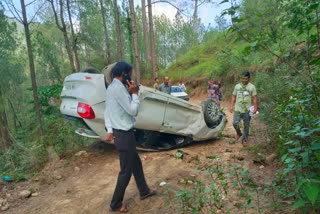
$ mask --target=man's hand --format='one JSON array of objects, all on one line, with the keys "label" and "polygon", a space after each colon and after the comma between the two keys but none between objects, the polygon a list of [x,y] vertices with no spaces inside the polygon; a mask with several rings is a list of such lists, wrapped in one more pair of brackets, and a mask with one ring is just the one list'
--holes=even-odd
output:
[{"label": "man's hand", "polygon": [[229,110],[231,114],[232,112],[233,114],[234,108],[232,105]]},{"label": "man's hand", "polygon": [[254,112],[253,110],[252,114],[256,114],[257,110],[257,107],[254,107]]},{"label": "man's hand", "polygon": [[133,82],[135,81],[131,81],[131,83],[128,79],[127,81],[128,85],[126,85],[126,88],[133,94],[138,94],[139,90],[139,87]]},{"label": "man's hand", "polygon": [[111,141],[116,137],[112,134],[114,133],[108,133],[105,140],[107,141]]},{"label": "man's hand", "polygon": [[231,101],[231,105],[229,110],[231,114],[232,112],[233,114],[234,109],[234,105],[236,101],[236,96],[234,95],[232,95]]},{"label": "man's hand", "polygon": [[253,114],[255,114],[256,113],[258,109],[257,100],[257,96],[255,96],[257,95],[253,96],[253,100],[254,108]]}]

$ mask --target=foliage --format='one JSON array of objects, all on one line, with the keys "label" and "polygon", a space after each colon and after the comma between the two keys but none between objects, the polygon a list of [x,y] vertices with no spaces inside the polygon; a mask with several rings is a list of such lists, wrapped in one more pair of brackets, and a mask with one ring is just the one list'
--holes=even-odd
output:
[{"label": "foliage", "polygon": [[[186,213],[190,212],[195,213],[215,213],[222,208],[222,204],[226,202],[229,193],[235,194],[241,199],[235,206],[240,210],[246,213],[250,210],[254,210],[259,213],[267,207],[262,207],[260,195],[268,193],[267,191],[263,192],[262,187],[257,185],[251,178],[248,170],[244,170],[241,166],[234,166],[230,165],[227,167],[219,163],[219,159],[216,155],[212,157],[214,162],[211,167],[205,170],[205,175],[203,179],[194,181],[192,178],[187,178],[181,179],[186,183],[183,188],[176,190],[172,190],[169,183],[166,186],[165,197],[167,201],[167,206],[170,206],[174,209],[178,208],[179,213]],[[226,212],[230,214],[231,210],[224,210]]]},{"label": "foliage", "polygon": [[54,109],[58,110],[58,103],[57,102],[60,98],[61,91],[63,87],[63,85],[58,83],[50,86],[43,86],[39,87],[38,91],[39,97],[39,104],[40,104],[42,108],[41,109],[42,113],[46,115],[52,115],[54,112],[55,114]]},{"label": "foliage", "polygon": [[[266,74],[258,74],[259,89],[269,89],[263,94],[267,109],[270,115],[262,118],[268,118],[272,132],[279,138],[278,151],[285,169],[278,172],[278,185],[274,185],[281,199],[289,200],[293,210],[300,208],[304,211],[312,210],[314,214],[320,210],[317,202],[320,198],[320,178],[319,169],[320,165],[319,152],[320,115],[319,108],[319,71],[320,59],[315,53],[320,50],[318,15],[319,3],[313,3],[309,1],[283,1],[281,5],[273,8],[272,3],[268,4],[268,8],[264,7],[263,11],[255,10],[257,22],[250,22],[253,17],[248,11],[252,5],[252,0],[246,0],[241,7],[233,6],[224,13],[231,15],[233,23],[232,29],[239,34],[239,38],[249,42],[247,48],[248,52],[254,48],[260,51],[265,51],[276,57],[287,65],[281,68],[285,68],[285,72],[275,69],[274,77]],[[291,57],[293,46],[300,43],[305,45],[301,52],[294,53],[295,57]],[[273,20],[272,29],[267,29],[264,24],[268,23],[270,12],[277,18]],[[298,42],[302,38],[306,38],[306,42]],[[300,37],[293,36],[297,30]],[[259,2],[265,5],[266,1],[259,1]],[[290,69],[297,73],[292,74]],[[272,95],[272,99],[266,98]],[[263,82],[267,81],[270,86]],[[271,89],[276,87],[277,91]],[[304,17],[299,20],[299,16]],[[292,41],[296,41],[293,45]]]},{"label": "foliage", "polygon": [[319,103],[315,102],[311,86],[306,86],[306,87],[293,90],[289,100],[283,101],[277,105],[273,119],[274,125],[276,127],[276,131],[280,138],[279,153],[281,157],[281,160],[285,167],[279,179],[285,181],[286,191],[283,191],[283,197],[291,199],[296,202],[293,205],[293,209],[302,208],[306,211],[310,206],[316,214],[316,210],[320,208],[318,203],[315,202],[320,200],[320,175],[319,171],[320,165],[320,124]]}]

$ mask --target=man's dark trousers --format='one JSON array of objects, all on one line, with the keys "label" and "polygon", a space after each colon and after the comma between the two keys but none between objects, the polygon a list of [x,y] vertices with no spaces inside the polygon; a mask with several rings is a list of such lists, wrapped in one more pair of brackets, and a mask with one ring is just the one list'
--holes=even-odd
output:
[{"label": "man's dark trousers", "polygon": [[146,183],[144,175],[141,161],[136,150],[136,143],[134,134],[133,130],[125,131],[121,130],[113,129],[113,133],[115,137],[114,142],[117,150],[119,154],[120,162],[120,170],[116,186],[110,206],[114,210],[121,207],[127,185],[128,185],[132,174],[133,174],[141,196],[145,195],[149,193],[149,189]]}]

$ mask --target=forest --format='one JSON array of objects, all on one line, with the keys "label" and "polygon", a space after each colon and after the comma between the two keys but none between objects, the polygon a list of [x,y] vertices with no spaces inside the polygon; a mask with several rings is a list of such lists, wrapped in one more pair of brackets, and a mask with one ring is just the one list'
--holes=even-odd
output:
[{"label": "forest", "polygon": [[[260,117],[260,122],[266,124],[265,138],[269,149],[275,151],[280,166],[275,172],[275,179],[263,187],[255,186],[248,190],[265,194],[273,193],[272,202],[268,209],[277,211],[286,210],[290,212],[320,213],[320,33],[320,1],[314,0],[203,0],[169,1],[141,0],[137,6],[133,0],[47,0],[25,1],[3,0],[0,4],[0,176],[10,176],[16,182],[30,179],[35,176],[54,158],[65,159],[80,148],[85,148],[93,142],[74,134],[74,128],[62,116],[59,109],[60,95],[65,77],[86,67],[93,67],[100,70],[112,63],[124,60],[133,66],[138,83],[152,87],[155,77],[169,76],[172,83],[178,83],[181,79],[186,85],[190,96],[197,96],[205,92],[208,79],[222,80],[224,99],[229,102],[234,85],[238,82],[243,71],[250,71],[253,82],[257,88]],[[199,8],[210,5],[227,5],[227,9],[211,21],[217,24],[213,26],[205,26],[199,17]],[[174,19],[170,19],[164,15],[157,16],[152,13],[152,5],[163,3],[176,8]],[[191,206],[178,202],[182,207],[180,212],[204,213],[201,200],[197,200],[196,205]],[[253,206],[245,193],[248,205]],[[265,212],[258,207],[257,214]],[[191,15],[186,18],[186,10]]]}]

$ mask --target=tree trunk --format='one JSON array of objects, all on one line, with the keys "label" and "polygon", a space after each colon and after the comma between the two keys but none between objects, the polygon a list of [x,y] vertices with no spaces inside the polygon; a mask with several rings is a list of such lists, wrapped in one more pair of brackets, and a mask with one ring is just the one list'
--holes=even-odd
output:
[{"label": "tree trunk", "polygon": [[21,122],[18,118],[16,112],[10,99],[8,97],[7,99],[13,114],[14,126],[16,132],[18,128],[17,123],[18,122],[19,124],[20,129],[22,126]]},{"label": "tree trunk", "polygon": [[42,136],[41,119],[40,110],[39,106],[37,88],[36,79],[34,62],[32,50],[31,38],[30,37],[29,24],[27,18],[26,9],[24,0],[20,0],[23,18],[23,22],[26,40],[28,54],[29,62],[30,73],[32,86],[34,102],[35,111],[36,115],[37,122],[39,127],[38,130],[38,134],[40,138]]},{"label": "tree trunk", "polygon": [[140,81],[140,58],[139,51],[138,38],[136,24],[134,8],[134,5],[133,0],[129,0],[129,4],[130,10],[131,20],[133,35],[134,51],[136,64],[136,68],[137,82],[139,85]]},{"label": "tree trunk", "polygon": [[149,22],[150,40],[151,42],[152,58],[153,76],[156,77],[158,76],[157,72],[156,61],[157,63],[156,54],[155,46],[154,35],[153,26],[152,11],[152,7],[151,0],[148,0],[148,8]]},{"label": "tree trunk", "polygon": [[126,13],[126,22],[128,33],[127,33],[129,45],[129,51],[128,49],[129,54],[130,62],[135,62],[134,57],[133,37],[132,26],[131,22],[130,9],[129,10],[127,6],[125,9]]},{"label": "tree trunk", "polygon": [[10,135],[8,127],[8,122],[6,113],[4,107],[4,98],[2,97],[2,93],[0,89],[0,91],[0,129],[0,149],[1,147],[3,151],[5,151],[9,149],[13,142],[13,140]]},{"label": "tree trunk", "polygon": [[114,2],[114,7],[115,19],[117,35],[117,45],[118,57],[118,61],[122,61],[122,46],[121,39],[120,26],[119,15],[117,3],[117,0],[112,1]]},{"label": "tree trunk", "polygon": [[193,33],[196,33],[197,28],[198,14],[197,15],[198,7],[198,0],[195,0],[195,6],[194,4],[195,9],[194,7],[193,22]]},{"label": "tree trunk", "polygon": [[193,41],[194,45],[198,43],[197,30],[198,14],[198,0],[195,0],[194,10],[193,19]]},{"label": "tree trunk", "polygon": [[86,68],[88,66],[88,62],[90,58],[90,55],[88,45],[85,43],[84,42],[85,51],[86,61],[85,59],[86,66],[85,64]]},{"label": "tree trunk", "polygon": [[151,72],[150,71],[150,65],[151,61],[150,52],[149,42],[148,31],[147,20],[146,15],[145,4],[145,0],[141,0],[142,14],[143,33],[145,44],[145,45],[146,67],[147,73]]},{"label": "tree trunk", "polygon": [[67,8],[69,19],[71,29],[72,39],[72,44],[75,57],[76,64],[76,68],[79,73],[80,70],[80,63],[78,55],[77,46],[77,38],[75,36],[73,25],[72,19],[71,15],[70,4],[69,0],[66,0],[67,6]]},{"label": "tree trunk", "polygon": [[107,64],[111,64],[112,61],[111,56],[110,45],[108,33],[107,29],[106,20],[106,15],[105,8],[104,8],[102,0],[99,0],[101,9],[102,20],[103,22],[104,31],[106,47],[107,57]]},{"label": "tree trunk", "polygon": [[13,141],[10,135],[8,128],[7,120],[6,115],[6,113],[3,108],[0,108],[0,124],[1,122],[0,131],[0,144],[3,151],[7,151],[13,143]]},{"label": "tree trunk", "polygon": [[74,62],[73,55],[71,50],[69,41],[68,37],[65,23],[63,13],[63,1],[61,0],[59,0],[60,10],[60,17],[61,25],[60,25],[56,10],[55,9],[53,0],[49,0],[51,4],[53,12],[54,12],[55,21],[58,28],[63,34],[63,35],[65,42],[65,48],[66,48],[69,59],[72,72],[72,73],[76,73],[77,72],[75,67]]}]

